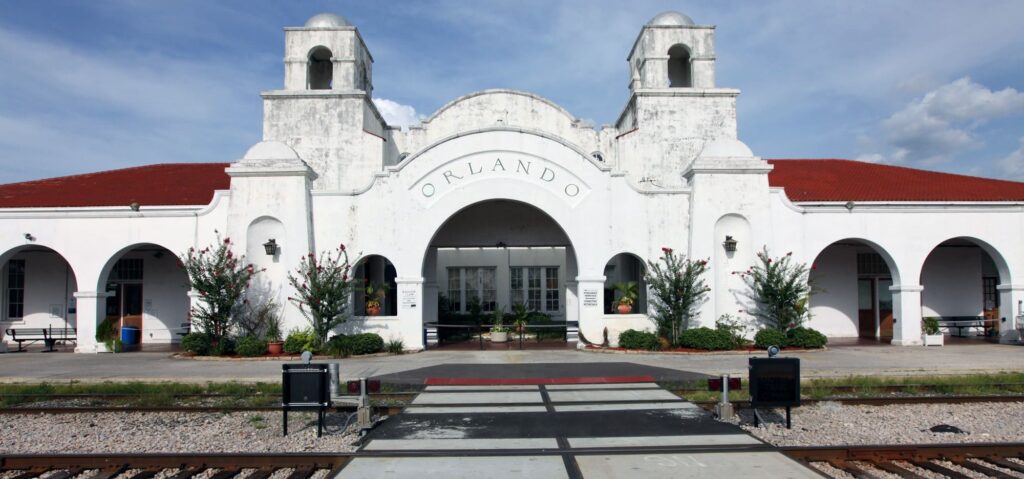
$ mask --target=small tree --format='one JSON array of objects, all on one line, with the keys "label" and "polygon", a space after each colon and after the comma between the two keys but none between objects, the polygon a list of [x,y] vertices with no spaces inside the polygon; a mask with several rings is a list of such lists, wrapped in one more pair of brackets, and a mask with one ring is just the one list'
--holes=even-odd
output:
[{"label": "small tree", "polygon": [[809,279],[809,269],[805,263],[792,262],[792,252],[778,258],[771,258],[766,247],[762,251],[757,253],[758,263],[745,272],[740,273],[749,289],[746,295],[755,303],[750,313],[766,326],[784,332],[799,327],[810,318],[809,299],[817,291]]},{"label": "small tree", "polygon": [[351,266],[345,246],[341,244],[335,252],[323,252],[318,258],[313,252],[303,257],[295,274],[290,272],[288,276],[289,281],[296,291],[296,297],[288,298],[298,305],[300,310],[310,322],[316,346],[320,349],[324,347],[332,330],[346,321],[349,311],[349,305],[356,281],[350,276]]},{"label": "small tree", "polygon": [[694,260],[675,255],[672,248],[662,248],[663,254],[658,263],[648,260],[648,273],[644,276],[652,291],[652,305],[655,311],[652,319],[656,324],[659,336],[666,337],[675,345],[682,330],[688,329],[701,304],[707,299],[707,294],[710,290],[703,278],[709,263],[705,260]]},{"label": "small tree", "polygon": [[233,244],[229,238],[225,238],[213,247],[209,246],[200,250],[191,247],[185,255],[182,265],[188,276],[190,287],[197,292],[202,301],[191,308],[192,321],[197,323],[200,329],[218,340],[225,337],[235,324],[233,312],[238,306],[254,275],[259,272],[252,265],[244,263],[244,257],[236,256],[232,251]]}]

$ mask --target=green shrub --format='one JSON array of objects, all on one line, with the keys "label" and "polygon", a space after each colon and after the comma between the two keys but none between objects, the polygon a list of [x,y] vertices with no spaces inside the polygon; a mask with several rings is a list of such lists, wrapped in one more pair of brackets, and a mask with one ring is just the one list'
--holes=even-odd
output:
[{"label": "green shrub", "polygon": [[798,327],[788,331],[786,345],[787,347],[806,348],[822,348],[827,344],[827,340],[826,336],[818,331],[811,328]]},{"label": "green shrub", "polygon": [[384,348],[384,341],[377,333],[364,333],[351,336],[351,352],[353,355],[372,354],[381,352]]},{"label": "green shrub", "polygon": [[787,345],[787,339],[785,333],[773,328],[768,329],[763,329],[757,332],[754,339],[756,348],[765,349],[773,345],[781,348]]},{"label": "green shrub", "polygon": [[395,354],[404,354],[405,350],[403,341],[399,339],[392,339],[386,344],[385,348],[388,353]]},{"label": "green shrub", "polygon": [[678,342],[680,346],[697,349],[708,350],[727,350],[735,348],[737,346],[735,337],[727,330],[700,327],[685,330],[680,333]]},{"label": "green shrub", "polygon": [[660,345],[657,337],[654,333],[630,329],[620,333],[618,341],[619,347],[627,349],[637,349],[654,351],[659,349]]},{"label": "green shrub", "polygon": [[352,337],[343,334],[339,334],[332,337],[328,340],[325,346],[325,350],[329,355],[345,357],[352,355]]},{"label": "green shrub", "polygon": [[181,349],[186,352],[192,353],[198,355],[209,355],[211,351],[211,337],[205,333],[199,332],[191,333],[184,336],[181,341]]},{"label": "green shrub", "polygon": [[240,356],[249,357],[253,357],[260,356],[266,353],[267,349],[267,342],[257,336],[246,336],[239,339],[236,346],[237,352]]},{"label": "green shrub", "polygon": [[922,323],[922,327],[924,334],[929,335],[935,335],[939,334],[940,330],[940,324],[937,317],[924,317]]},{"label": "green shrub", "polygon": [[299,354],[305,351],[317,352],[315,345],[315,338],[313,332],[306,330],[291,330],[284,343],[283,349],[286,353],[293,354]]},{"label": "green shrub", "polygon": [[225,356],[234,354],[236,351],[236,343],[234,339],[226,337],[223,337],[218,340],[211,339],[212,343],[210,353],[216,356]]}]

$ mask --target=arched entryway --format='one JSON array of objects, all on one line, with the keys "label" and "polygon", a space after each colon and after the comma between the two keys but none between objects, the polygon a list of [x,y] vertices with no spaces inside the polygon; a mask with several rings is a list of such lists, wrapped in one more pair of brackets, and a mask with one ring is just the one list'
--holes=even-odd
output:
[{"label": "arched entryway", "polygon": [[932,317],[941,318],[943,323],[955,321],[967,327],[946,327],[944,331],[953,336],[998,339],[1005,315],[1001,313],[1003,299],[1000,285],[1011,284],[1008,266],[1000,253],[989,244],[976,238],[958,237],[941,242],[930,251],[921,268],[920,283],[923,288],[921,295],[922,318]]},{"label": "arched entryway", "polygon": [[96,291],[105,292],[105,298],[100,301],[98,323],[110,322],[114,327],[117,337],[122,340],[126,351],[145,349],[151,350],[170,347],[179,341],[188,328],[190,306],[188,278],[176,254],[163,246],[149,243],[143,243],[125,247],[110,257],[102,269]]},{"label": "arched entryway", "polygon": [[[434,300],[425,302],[424,319],[425,324],[439,323],[494,324],[496,312],[504,313],[504,325],[511,325],[513,312],[522,307],[530,314],[531,321],[575,324],[578,314],[575,303],[576,254],[571,242],[561,227],[551,217],[535,206],[512,200],[490,200],[469,205],[448,218],[436,231],[424,256],[423,271],[426,298]],[[448,336],[473,336],[474,331],[452,331],[439,331],[443,340]]]},{"label": "arched entryway", "polygon": [[899,283],[899,272],[892,258],[885,249],[876,243],[864,239],[848,238],[831,243],[818,254],[812,263],[809,277],[817,292],[810,298],[811,316],[810,326],[831,337],[857,337],[867,339],[878,339],[888,343],[894,337],[894,304],[891,286]]},{"label": "arched entryway", "polygon": [[[0,303],[0,337],[12,340],[6,334],[6,329],[50,329],[58,332],[57,337],[75,338],[77,309],[74,294],[77,290],[77,279],[73,268],[59,252],[44,245],[29,244],[12,249],[0,254]],[[57,347],[71,342],[62,340]]]}]

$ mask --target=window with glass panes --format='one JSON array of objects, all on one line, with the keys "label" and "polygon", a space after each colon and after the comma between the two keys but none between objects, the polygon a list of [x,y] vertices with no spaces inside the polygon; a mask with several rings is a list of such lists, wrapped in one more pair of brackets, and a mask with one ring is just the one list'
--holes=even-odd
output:
[{"label": "window with glass panes", "polygon": [[24,315],[24,297],[25,275],[25,260],[9,260],[7,268],[7,313],[6,318],[11,320],[18,319],[22,319]]},{"label": "window with glass panes", "polygon": [[496,268],[490,267],[461,267],[459,268],[448,268],[448,293],[452,311],[469,312],[469,305],[474,298],[479,302],[483,312],[492,312],[497,308],[496,285]]},{"label": "window with glass panes", "polygon": [[559,267],[513,267],[510,271],[510,300],[512,304],[521,303],[526,305],[527,309],[537,311],[560,312],[560,294],[558,273]]}]

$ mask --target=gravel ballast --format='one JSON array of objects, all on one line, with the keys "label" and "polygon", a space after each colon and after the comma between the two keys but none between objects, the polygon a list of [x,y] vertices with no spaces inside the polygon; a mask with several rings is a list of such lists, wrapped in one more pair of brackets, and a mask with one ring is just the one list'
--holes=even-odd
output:
[{"label": "gravel ballast", "polygon": [[[741,426],[757,437],[776,446],[798,446],[965,443],[996,442],[1024,442],[1024,402],[965,403],[961,404],[906,404],[879,406],[846,405],[836,402],[822,402],[814,405],[795,408],[792,412],[792,429],[785,429],[785,410],[761,410],[761,416],[769,422],[757,428],[753,428],[753,414],[751,410],[740,410]],[[931,427],[944,424],[954,426],[964,431],[963,434],[930,432]]]},{"label": "gravel ballast", "polygon": [[329,413],[323,437],[317,439],[315,413],[289,413],[289,436],[282,436],[282,414],[278,411],[262,412],[203,413],[161,412],[127,412],[48,414],[0,414],[0,449],[6,453],[155,453],[163,452],[202,453],[233,452],[346,452],[355,450],[359,432],[351,425],[346,426],[347,414]]}]

